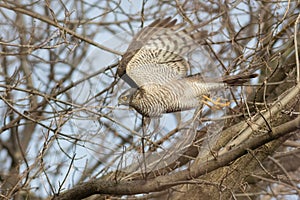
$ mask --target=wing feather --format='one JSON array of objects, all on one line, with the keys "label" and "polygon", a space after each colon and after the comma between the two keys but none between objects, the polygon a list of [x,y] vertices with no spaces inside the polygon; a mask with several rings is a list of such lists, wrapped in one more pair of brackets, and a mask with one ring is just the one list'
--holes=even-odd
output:
[{"label": "wing feather", "polygon": [[132,58],[146,43],[152,37],[150,36],[155,35],[156,28],[167,28],[171,27],[176,24],[176,18],[175,20],[171,20],[171,16],[167,18],[162,20],[158,19],[153,22],[148,26],[142,29],[135,35],[130,44],[127,50],[124,55],[123,55],[118,68],[117,72],[120,77],[122,77],[125,73],[126,75],[126,67],[128,63]]},{"label": "wing feather", "polygon": [[199,45],[198,41],[202,39],[208,33],[195,30],[196,33],[186,32],[191,30],[191,28],[183,29],[184,25],[183,23],[176,24],[176,19],[173,20],[169,17],[161,20],[160,19],[156,20],[146,27],[141,30],[136,34],[122,58],[119,65],[117,72],[120,77],[126,77],[125,80],[133,87],[140,86],[151,83],[156,83],[163,84],[169,81],[187,76],[187,73],[190,67],[184,56]]}]

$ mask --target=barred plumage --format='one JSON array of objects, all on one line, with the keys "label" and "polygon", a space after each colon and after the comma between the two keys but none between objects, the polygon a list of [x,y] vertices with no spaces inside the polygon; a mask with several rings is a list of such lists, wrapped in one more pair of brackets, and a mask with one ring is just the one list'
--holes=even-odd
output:
[{"label": "barred plumage", "polygon": [[220,89],[228,84],[233,85],[240,84],[257,75],[253,74],[239,75],[225,77],[215,80],[204,82],[199,74],[187,76],[190,66],[184,57],[191,51],[197,47],[206,36],[206,32],[200,32],[193,27],[183,29],[184,23],[176,24],[176,20],[171,20],[171,18],[167,18],[162,20],[156,20],[147,27],[143,28],[134,38],[121,60],[117,71],[118,75],[130,84],[132,88],[120,95],[119,100],[119,104],[128,105],[134,108],[141,114],[148,117],[159,116],[164,113],[174,112],[178,111],[191,109],[201,105],[201,100],[203,95],[208,95],[210,91]]}]

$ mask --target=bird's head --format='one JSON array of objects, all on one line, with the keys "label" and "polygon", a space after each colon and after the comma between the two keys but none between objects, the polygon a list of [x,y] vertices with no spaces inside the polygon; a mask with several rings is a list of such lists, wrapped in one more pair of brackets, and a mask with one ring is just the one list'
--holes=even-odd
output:
[{"label": "bird's head", "polygon": [[136,91],[138,89],[134,88],[131,88],[125,91],[119,96],[118,101],[118,105],[129,105],[133,95]]}]

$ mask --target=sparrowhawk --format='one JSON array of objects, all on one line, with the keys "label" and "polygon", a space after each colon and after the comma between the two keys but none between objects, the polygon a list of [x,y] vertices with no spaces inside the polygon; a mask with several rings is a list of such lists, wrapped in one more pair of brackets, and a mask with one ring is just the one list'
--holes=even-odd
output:
[{"label": "sparrowhawk", "polygon": [[136,34],[122,58],[117,69],[117,74],[123,79],[132,87],[121,94],[118,100],[120,105],[127,105],[132,107],[138,112],[144,116],[149,117],[156,117],[166,113],[192,109],[202,105],[203,95],[208,96],[211,91],[217,90],[223,88],[228,85],[239,85],[247,80],[256,76],[256,74],[233,75],[209,81],[204,81],[200,74],[188,75],[190,69],[190,65],[184,57],[203,42],[207,34],[205,31],[199,31],[193,25],[189,28],[185,28],[183,23],[176,24],[176,20],[172,20],[169,16],[169,18],[156,20],[146,27],[142,29]]}]

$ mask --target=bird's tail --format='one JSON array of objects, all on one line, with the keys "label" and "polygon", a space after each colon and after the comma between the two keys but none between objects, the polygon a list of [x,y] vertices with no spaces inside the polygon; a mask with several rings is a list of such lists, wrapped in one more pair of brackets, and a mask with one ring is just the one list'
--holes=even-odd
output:
[{"label": "bird's tail", "polygon": [[227,84],[231,86],[238,86],[243,84],[244,83],[249,81],[249,80],[258,76],[258,74],[253,73],[249,73],[247,74],[243,74],[233,75],[223,76],[221,80],[218,81],[221,82],[222,82]]},{"label": "bird's tail", "polygon": [[196,74],[188,76],[188,79],[192,81],[198,82],[200,79],[202,83],[224,83],[230,86],[239,86],[244,85],[242,84],[249,81],[249,80],[258,76],[258,74],[252,73],[248,73],[233,75],[221,76],[223,77],[217,78],[205,77],[200,74],[202,73],[197,73],[199,74]]}]

